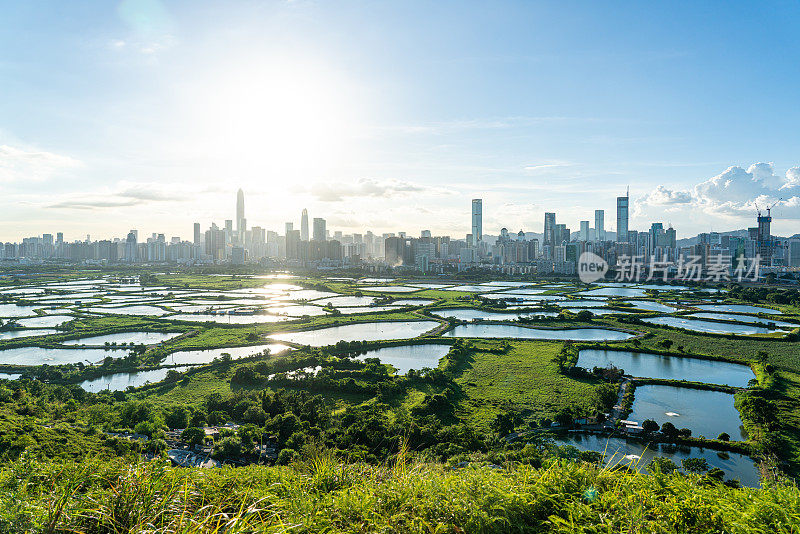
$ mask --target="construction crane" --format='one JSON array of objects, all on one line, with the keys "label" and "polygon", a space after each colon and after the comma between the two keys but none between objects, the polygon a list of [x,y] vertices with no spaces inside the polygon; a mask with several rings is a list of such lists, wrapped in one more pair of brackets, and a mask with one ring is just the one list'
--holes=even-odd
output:
[{"label": "construction crane", "polygon": [[773,208],[783,200],[783,198],[780,198],[771,205],[767,207],[767,215],[770,216],[771,216],[771,209]]}]

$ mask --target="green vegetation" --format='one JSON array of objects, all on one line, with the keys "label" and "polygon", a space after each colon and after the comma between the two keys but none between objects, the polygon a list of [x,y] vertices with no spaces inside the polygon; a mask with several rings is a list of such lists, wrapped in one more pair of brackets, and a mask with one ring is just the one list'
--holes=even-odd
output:
[{"label": "green vegetation", "polygon": [[[617,399],[619,375],[613,372],[585,373],[571,368],[577,358],[577,347],[555,342],[511,340],[476,340],[467,344],[432,333],[426,340],[454,346],[437,368],[412,371],[406,376],[395,376],[377,361],[358,362],[351,357],[366,349],[399,344],[395,342],[345,345],[322,349],[302,348],[287,356],[260,355],[232,362],[229,357],[186,371],[171,371],[166,380],[131,391],[78,396],[74,384],[109,373],[157,369],[171,352],[260,345],[271,342],[269,334],[364,322],[436,319],[445,327],[447,322],[428,315],[432,309],[463,307],[500,311],[506,305],[474,293],[426,289],[405,293],[385,293],[378,288],[360,287],[356,281],[329,280],[316,274],[286,279],[256,278],[252,267],[235,270],[210,267],[178,272],[120,271],[113,276],[140,275],[140,284],[170,298],[146,304],[168,308],[197,303],[198,296],[181,296],[183,289],[219,291],[260,287],[272,282],[356,296],[379,296],[379,306],[401,299],[426,298],[435,302],[418,309],[405,308],[386,312],[341,313],[331,306],[325,315],[254,324],[226,324],[174,320],[164,317],[88,314],[87,304],[62,309],[77,316],[58,335],[2,340],[0,348],[32,345],[58,347],[60,341],[77,337],[132,331],[174,331],[183,335],[158,346],[132,347],[97,365],[78,364],[37,368],[1,367],[51,383],[42,389],[40,381],[21,381],[22,388],[9,386],[13,401],[0,402],[0,421],[7,430],[0,453],[10,460],[25,451],[56,451],[60,429],[71,445],[59,449],[79,458],[78,449],[103,456],[129,453],[121,446],[107,443],[94,430],[140,430],[157,438],[177,420],[171,416],[182,408],[195,423],[233,421],[255,425],[260,432],[277,432],[289,412],[298,418],[297,436],[280,440],[282,461],[291,461],[313,439],[349,461],[387,462],[395,451],[398,436],[406,436],[412,449],[436,460],[465,459],[475,455],[495,458],[507,446],[498,439],[516,430],[528,439],[553,420],[571,427],[573,419],[610,411]],[[628,315],[590,315],[591,309],[570,314],[549,303],[528,308],[558,311],[558,316],[517,321],[552,328],[582,327],[631,329],[643,334],[630,341],[597,345],[638,351],[736,361],[753,365],[759,379],[746,391],[735,396],[750,439],[745,444],[731,445],[761,452],[786,474],[800,473],[800,352],[793,333],[748,337],[706,334],[649,325],[636,319],[660,314],[631,309],[624,299],[610,299],[610,308],[628,311]],[[797,290],[734,287],[726,297],[730,302],[766,305],[784,310],[783,319],[799,317]],[[321,406],[317,422],[291,408],[273,413],[266,410],[266,399],[297,395]],[[659,301],[704,302],[718,299],[695,291],[666,291],[648,291],[647,299]],[[471,272],[455,274],[450,283],[479,283],[495,277],[490,273]],[[565,293],[569,299],[582,297],[575,291],[586,288],[571,281],[557,289],[545,287],[546,294]],[[225,436],[230,451],[248,451],[247,437]],[[37,280],[72,280],[80,273],[47,273]],[[199,299],[215,306],[244,298],[242,293],[216,300]],[[12,396],[24,388],[31,401],[21,404]],[[34,445],[22,438],[29,428],[35,428]],[[409,284],[419,280],[408,278],[394,280],[391,285]],[[351,438],[360,431],[370,436],[368,441]],[[528,281],[533,285],[552,285],[545,280]],[[119,291],[125,298],[141,290]],[[701,382],[674,385],[705,387]],[[23,299],[2,295],[6,301]],[[314,303],[323,311],[324,300]],[[148,410],[132,409],[145,404]]]},{"label": "green vegetation", "polygon": [[762,490],[729,488],[718,482],[713,470],[704,475],[694,474],[706,468],[699,461],[686,464],[682,475],[671,462],[657,462],[649,476],[630,474],[624,470],[602,469],[590,464],[549,460],[540,468],[523,465],[494,469],[478,465],[452,471],[436,464],[416,462],[399,453],[389,465],[341,464],[331,455],[317,449],[289,467],[256,467],[210,470],[168,468],[161,461],[131,465],[118,461],[44,462],[25,457],[3,466],[0,475],[0,530],[7,532],[163,532],[186,533],[215,532],[402,532],[539,533],[612,532],[631,533],[670,532],[791,533],[800,528],[800,493],[794,486],[778,486]]},{"label": "green vegetation", "polygon": [[559,373],[557,358],[561,346],[557,343],[534,341],[517,341],[510,343],[511,349],[501,353],[476,351],[464,366],[463,371],[457,379],[465,397],[461,404],[467,420],[484,429],[501,413],[512,413],[520,415],[531,421],[538,421],[543,418],[552,418],[564,408],[570,408],[576,415],[590,415],[597,409],[596,390],[600,381],[596,379],[577,380]]}]

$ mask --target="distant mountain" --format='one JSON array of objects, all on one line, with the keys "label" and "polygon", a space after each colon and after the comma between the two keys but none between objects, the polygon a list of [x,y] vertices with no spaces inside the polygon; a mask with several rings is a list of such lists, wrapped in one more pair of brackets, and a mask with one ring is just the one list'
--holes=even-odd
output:
[{"label": "distant mountain", "polygon": [[[722,236],[749,237],[749,232],[747,229],[741,229],[718,233]],[[690,237],[691,238],[677,239],[677,247],[685,247],[694,245],[698,243],[698,236]],[[800,234],[796,234],[790,238],[779,236],[775,236],[776,239],[782,240],[800,238]]]}]

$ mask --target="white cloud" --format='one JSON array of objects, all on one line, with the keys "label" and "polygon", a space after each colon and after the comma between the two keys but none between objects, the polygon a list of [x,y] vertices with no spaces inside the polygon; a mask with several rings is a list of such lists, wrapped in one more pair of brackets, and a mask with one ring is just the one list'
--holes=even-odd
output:
[{"label": "white cloud", "polygon": [[774,205],[777,213],[783,218],[800,219],[800,167],[790,168],[783,176],[776,174],[772,163],[756,163],[745,169],[738,166],[731,166],[720,174],[699,183],[690,190],[676,191],[660,185],[637,202],[638,207],[655,206],[690,207],[694,209],[698,208],[707,213],[730,216],[750,217],[757,206],[761,208]]},{"label": "white cloud", "polygon": [[645,197],[644,202],[650,205],[673,205],[690,203],[692,200],[692,195],[690,191],[671,190],[666,188],[662,185],[660,185]]},{"label": "white cloud", "polygon": [[70,157],[39,150],[17,148],[7,145],[0,145],[0,182],[36,181],[46,180],[65,170],[82,166],[81,162]]},{"label": "white cloud", "polygon": [[319,182],[315,183],[309,188],[309,192],[318,200],[326,202],[337,202],[347,198],[367,197],[378,198],[388,198],[412,194],[441,192],[441,190],[405,181],[392,180],[361,179],[355,182],[347,183],[339,183]]},{"label": "white cloud", "polygon": [[90,210],[109,208],[134,206],[157,202],[182,202],[188,200],[186,190],[178,184],[163,184],[152,182],[134,182],[120,181],[113,187],[99,193],[77,193],[65,195],[45,205],[50,208]]},{"label": "white cloud", "polygon": [[525,171],[537,173],[551,171],[559,168],[570,167],[574,165],[568,162],[560,161],[552,161],[531,165],[524,166]]}]

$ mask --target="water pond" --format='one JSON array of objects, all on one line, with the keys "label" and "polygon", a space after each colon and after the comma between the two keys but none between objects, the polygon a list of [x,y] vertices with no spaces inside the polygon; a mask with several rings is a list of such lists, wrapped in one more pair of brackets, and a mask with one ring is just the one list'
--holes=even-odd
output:
[{"label": "water pond", "polygon": [[759,471],[754,461],[749,457],[741,454],[718,451],[695,447],[678,446],[669,444],[648,444],[622,438],[576,434],[557,440],[560,444],[571,445],[581,450],[589,450],[604,453],[611,463],[616,463],[621,460],[622,465],[630,465],[642,472],[655,456],[668,458],[680,466],[681,460],[691,458],[705,458],[711,467],[715,467],[724,471],[727,479],[738,479],[743,486],[752,487],[759,487],[760,483]]},{"label": "water pond", "polygon": [[141,331],[139,332],[126,332],[106,335],[87,337],[69,340],[61,342],[62,345],[103,345],[106,343],[115,343],[119,344],[124,343],[137,345],[142,344],[149,345],[163,342],[182,334],[179,333],[147,332]]},{"label": "water pond", "polygon": [[309,345],[317,347],[331,345],[341,341],[370,341],[400,339],[406,339],[416,337],[438,326],[439,322],[431,321],[400,321],[396,322],[382,322],[358,323],[299,332],[275,334],[270,337],[279,341],[287,341],[304,345]]},{"label": "water pond", "polygon": [[459,325],[443,334],[447,337],[470,338],[504,338],[525,339],[591,341],[619,341],[629,339],[635,335],[625,332],[599,328],[547,329],[528,328],[514,325],[478,324]]},{"label": "water pond", "polygon": [[747,440],[742,428],[742,422],[738,412],[734,406],[734,395],[724,392],[660,385],[642,385],[635,388],[634,401],[630,415],[626,418],[640,423],[647,419],[652,419],[660,425],[669,420],[677,429],[686,428],[691,429],[693,437],[704,436],[712,440],[723,432],[728,433],[732,440]]},{"label": "water pond", "polygon": [[424,344],[426,345],[414,345],[386,347],[369,351],[356,357],[360,360],[371,358],[376,358],[380,359],[382,363],[391,365],[397,370],[397,374],[405,374],[411,369],[420,370],[424,368],[437,368],[439,364],[439,360],[449,352],[450,345]]},{"label": "water pond", "polygon": [[662,325],[707,333],[733,334],[742,335],[763,334],[771,332],[768,328],[741,324],[730,324],[679,317],[665,317],[643,318],[641,321],[657,325]]},{"label": "water pond", "polygon": [[684,380],[739,387],[746,387],[748,382],[756,377],[748,365],[722,361],[687,357],[657,355],[659,354],[622,351],[612,351],[597,349],[585,349],[580,351],[577,365],[589,369],[596,367],[604,368],[613,365],[624,370],[626,374],[631,376],[675,380]]}]

